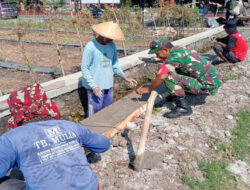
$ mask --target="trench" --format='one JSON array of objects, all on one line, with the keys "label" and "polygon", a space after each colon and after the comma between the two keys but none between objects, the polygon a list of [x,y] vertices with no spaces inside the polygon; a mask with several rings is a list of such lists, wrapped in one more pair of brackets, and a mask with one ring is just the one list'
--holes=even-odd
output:
[{"label": "trench", "polygon": [[[145,61],[143,64],[138,65],[125,71],[128,75],[137,80],[138,84],[137,86],[131,86],[125,83],[124,81],[117,77],[115,77],[114,88],[114,102],[115,102],[130,94],[136,89],[143,86],[148,85],[154,80],[159,68],[162,62],[158,63],[154,63],[150,62],[150,59]],[[66,113],[62,113],[62,118],[68,120],[76,122],[80,122],[86,118],[87,108],[87,98],[85,93],[84,92],[84,88],[81,89],[77,91],[83,91],[83,93],[78,93],[81,101],[81,106],[78,106],[76,110],[74,106],[70,107],[70,111]],[[202,54],[209,60],[213,58],[206,54],[210,49],[211,51],[212,43],[207,43],[206,41],[200,43],[202,44],[195,48],[195,50]]]},{"label": "trench", "polygon": [[[114,85],[113,95],[114,101],[115,102],[130,94],[136,89],[143,86],[148,84],[154,80],[160,64],[154,63],[146,63],[142,64],[125,71],[125,73],[131,77],[136,79],[138,83],[135,87],[130,85],[120,78],[115,76]],[[87,100],[86,89],[82,88],[81,88],[76,91],[71,93],[76,94],[78,94],[80,102],[81,102],[80,106],[75,103],[71,104],[76,100],[69,101],[69,111],[63,112],[61,112],[62,118],[68,120],[76,122],[80,122],[86,118],[87,108]],[[61,101],[60,100],[58,105],[55,99],[55,101],[58,107],[61,107],[60,103]],[[64,107],[66,106],[64,103]],[[58,109],[61,110],[63,109]]]},{"label": "trench", "polygon": [[[79,122],[85,118],[86,112],[86,102],[87,98],[83,88],[79,88],[61,95],[52,99],[56,104],[61,113],[62,119],[73,120],[71,121]],[[114,100],[116,101],[126,96],[132,92],[137,88],[146,84],[153,80],[155,71],[158,71],[159,65],[145,62],[132,68],[125,70],[125,73],[129,75],[129,77],[134,78],[139,81],[138,87],[131,87],[127,85],[119,78],[115,77],[114,88]],[[180,44],[189,44],[185,46],[190,48],[197,47],[196,49],[199,50],[205,46],[205,48],[208,44],[209,39],[205,40],[198,40],[192,43],[184,41]],[[6,123],[9,116],[1,117],[0,128],[0,132],[4,132],[7,130]]]}]

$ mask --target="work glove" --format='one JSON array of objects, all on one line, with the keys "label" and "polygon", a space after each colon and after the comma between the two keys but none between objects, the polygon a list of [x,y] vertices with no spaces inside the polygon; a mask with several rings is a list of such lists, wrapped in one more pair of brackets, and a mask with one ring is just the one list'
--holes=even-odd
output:
[{"label": "work glove", "polygon": [[97,97],[101,98],[102,96],[102,92],[100,88],[99,87],[95,87],[91,89],[93,90],[93,92]]}]

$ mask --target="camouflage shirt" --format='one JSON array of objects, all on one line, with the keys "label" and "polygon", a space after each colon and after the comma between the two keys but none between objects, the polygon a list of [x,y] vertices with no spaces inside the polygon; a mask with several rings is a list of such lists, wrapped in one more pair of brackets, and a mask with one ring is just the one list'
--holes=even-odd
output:
[{"label": "camouflage shirt", "polygon": [[208,90],[209,90],[209,86],[213,86],[220,87],[221,85],[221,78],[217,71],[213,66],[206,58],[202,56],[194,50],[185,49],[185,48],[178,46],[174,46],[171,50],[169,55],[166,60],[166,64],[168,65],[168,64],[172,65],[175,69],[177,74],[178,74],[191,77],[196,79],[201,83],[206,86],[208,86]]}]

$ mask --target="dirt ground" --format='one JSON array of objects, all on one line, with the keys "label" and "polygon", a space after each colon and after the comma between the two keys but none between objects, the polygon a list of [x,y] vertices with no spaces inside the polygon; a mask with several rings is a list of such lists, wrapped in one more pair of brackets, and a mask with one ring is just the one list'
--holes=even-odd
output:
[{"label": "dirt ground", "polygon": [[[24,47],[28,58],[32,61],[32,65],[46,67],[54,69],[60,71],[60,67],[58,63],[58,58],[56,50],[55,45],[40,45],[36,44],[24,43]],[[34,82],[33,81],[29,73],[25,72],[17,71],[11,69],[7,70],[0,67],[0,74],[1,78],[0,83],[0,89],[4,95],[12,91],[20,88]],[[21,54],[21,49],[16,42],[0,41],[0,61],[7,62],[12,62],[21,64],[25,64],[24,57],[22,53]],[[75,72],[80,71],[81,60],[82,54],[79,47],[62,47],[62,60],[65,71],[71,73]],[[125,43],[126,49],[133,49],[135,52],[126,52],[129,54],[141,51],[148,48],[148,45],[151,39],[133,39],[129,38]],[[33,40],[47,42],[52,42],[51,34],[47,32],[28,32],[22,39],[29,40]],[[76,35],[76,34],[69,33],[65,34],[61,33],[58,33],[58,42],[62,42],[66,38],[74,39],[68,43],[80,43]],[[40,83],[45,82],[51,80],[53,76],[46,74],[39,74],[35,74],[35,79]],[[17,39],[15,34],[10,36],[11,31],[0,31],[0,38],[6,38]],[[94,37],[86,34],[80,36],[83,41],[84,45]],[[122,44],[119,42],[115,42],[118,48],[123,48]],[[120,52],[118,57],[123,57],[124,53]]]},{"label": "dirt ground", "polygon": [[[188,97],[193,109],[193,115],[174,119],[167,119],[161,116],[175,106],[169,103],[163,102],[159,105],[159,111],[153,114],[151,121],[149,137],[148,135],[146,150],[163,154],[160,162],[151,170],[146,169],[140,172],[135,171],[128,165],[134,160],[139,140],[140,132],[140,128],[143,124],[144,116],[142,116],[134,122],[129,123],[127,129],[120,135],[115,136],[111,141],[112,145],[110,149],[104,154],[92,154],[88,156],[91,163],[91,167],[97,175],[101,190],[145,190],[149,189],[158,190],[189,190],[190,188],[185,185],[181,178],[186,171],[197,179],[202,180],[203,176],[198,167],[197,160],[210,160],[224,158],[231,163],[235,162],[234,158],[230,157],[224,152],[217,153],[216,150],[221,143],[231,143],[232,136],[231,131],[236,125],[238,118],[233,114],[245,109],[250,109],[250,52],[249,50],[247,58],[244,62],[234,65],[220,65],[216,66],[223,77],[233,74],[237,75],[237,79],[224,82],[216,96],[210,96],[206,98],[190,96]],[[25,85],[31,79],[28,73],[0,69],[0,89],[7,93],[20,87]],[[40,53],[38,49],[29,44],[26,48],[30,51],[29,55],[45,65],[52,62],[42,62],[41,60],[46,59],[46,52],[40,52],[44,54],[41,58],[33,53],[33,50]],[[250,184],[241,181],[237,181],[236,186],[225,187],[225,190],[250,190]],[[70,60],[76,60],[68,63],[67,69],[72,69],[74,65],[79,67],[80,58],[72,56]],[[39,82],[49,81],[52,77],[48,75],[37,75]],[[0,55],[11,60],[22,60],[12,53],[7,56]],[[1,46],[4,52],[10,52],[15,50],[15,45],[11,45],[12,49],[7,51],[8,44],[4,43],[5,47]],[[250,38],[250,31],[248,30],[242,33],[245,38]],[[56,60],[56,54],[51,55],[51,60]],[[48,49],[48,53],[53,49]],[[80,50],[78,54],[74,54],[80,56]],[[9,58],[10,55],[14,56]]]},{"label": "dirt ground", "polygon": [[[31,61],[33,66],[38,66],[51,68],[56,71],[61,71],[60,65],[58,63],[58,58],[56,49],[56,45],[49,45],[29,43],[23,43],[25,51],[27,56]],[[5,94],[30,84],[34,82],[31,77],[29,73],[25,72],[17,71],[11,69],[7,70],[0,67],[0,75],[2,80],[0,80],[0,91]],[[22,40],[36,41],[47,42],[54,42],[63,43],[80,44],[79,39],[76,33],[68,32],[67,33],[61,32],[57,32],[57,40],[53,38],[51,32],[44,32],[31,30],[27,30],[22,33]],[[20,47],[17,42],[2,40],[0,40],[0,61],[5,62],[11,62],[25,65],[26,63]],[[82,53],[79,47],[69,47],[63,46],[61,50],[62,61],[65,72],[72,73],[80,71]],[[126,37],[125,46],[128,55],[147,49],[149,44],[154,38],[132,37]],[[17,32],[14,30],[0,30],[0,39],[12,39],[17,40]],[[40,74],[36,73],[34,77],[36,81],[40,83],[48,81],[55,77],[48,74]],[[80,37],[83,44],[86,44],[95,37],[91,34],[81,34]],[[122,43],[118,41],[115,41],[117,48],[123,49],[124,47]],[[124,57],[124,52],[119,50],[119,57]],[[198,30],[195,30],[194,33],[198,33]],[[187,34],[192,36],[192,33]]]},{"label": "dirt ground", "polygon": [[[59,43],[80,43],[79,38],[76,33],[66,32],[58,32],[56,36],[57,40],[55,40],[52,36],[51,32],[47,32],[35,31],[30,30],[26,32],[25,32],[23,36],[22,37],[23,40],[37,41],[48,42],[52,42],[57,41]],[[133,48],[138,49],[143,48],[148,46],[148,41],[149,43],[152,39],[153,38],[148,38],[148,39],[141,37],[126,37],[126,39],[125,44],[126,48]],[[6,38],[17,39],[17,35],[15,31],[16,30],[0,30],[0,37],[2,38]],[[82,43],[85,44],[90,41],[94,37],[93,34],[85,34],[81,33],[80,36]],[[118,41],[117,40],[116,44],[118,48],[123,48],[122,43]],[[153,34],[148,34],[151,35]]]}]

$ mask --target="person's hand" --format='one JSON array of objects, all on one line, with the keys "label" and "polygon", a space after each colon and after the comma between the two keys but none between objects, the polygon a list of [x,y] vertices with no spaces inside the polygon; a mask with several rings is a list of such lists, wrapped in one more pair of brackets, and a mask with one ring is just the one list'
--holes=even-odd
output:
[{"label": "person's hand", "polygon": [[151,92],[150,91],[149,88],[138,88],[137,90],[136,88],[136,93],[141,95],[147,93]]},{"label": "person's hand", "polygon": [[163,60],[163,59],[156,57],[154,58],[155,62],[162,62]]},{"label": "person's hand", "polygon": [[220,42],[216,42],[217,44],[223,47],[227,46],[224,44],[225,43]]},{"label": "person's hand", "polygon": [[100,88],[99,87],[95,87],[92,89],[94,94],[98,97],[101,98],[102,96],[102,92]]},{"label": "person's hand", "polygon": [[128,82],[129,82],[130,85],[135,86],[138,84],[136,80],[132,78],[127,77],[123,78]]},{"label": "person's hand", "polygon": [[213,41],[216,41],[217,37],[216,36],[212,36],[209,38]]}]

